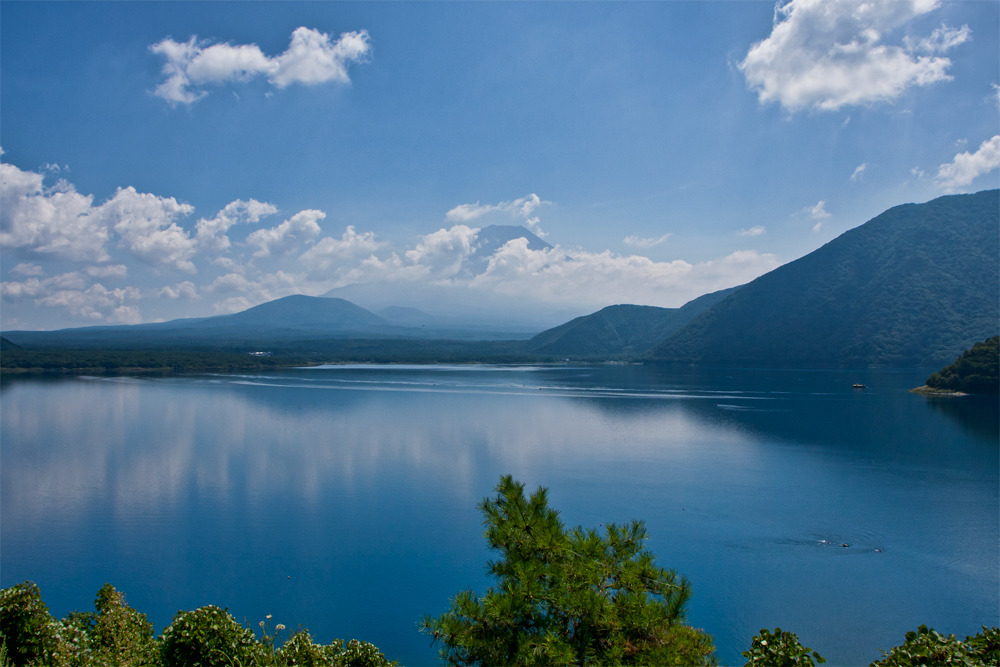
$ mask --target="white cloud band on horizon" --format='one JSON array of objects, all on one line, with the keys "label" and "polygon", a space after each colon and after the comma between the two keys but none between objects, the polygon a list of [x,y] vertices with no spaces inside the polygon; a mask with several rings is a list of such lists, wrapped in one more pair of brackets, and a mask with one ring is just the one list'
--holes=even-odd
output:
[{"label": "white cloud band on horizon", "polygon": [[[773,255],[744,250],[706,262],[654,261],[645,256],[563,249],[557,246],[535,251],[521,238],[497,248],[476,243],[480,229],[461,222],[422,235],[406,248],[396,248],[349,224],[338,237],[322,227],[326,212],[305,208],[275,225],[230,237],[238,226],[255,225],[278,211],[273,205],[252,199],[233,201],[214,215],[192,219],[193,205],[123,186],[100,205],[64,180],[45,188],[43,175],[2,163],[0,249],[7,269],[0,293],[6,303],[28,303],[58,325],[149,322],[176,317],[231,312],[294,293],[320,295],[342,285],[370,285],[383,290],[388,300],[431,285],[478,307],[504,305],[553,312],[555,307],[594,310],[619,302],[675,307],[706,292],[746,282],[778,265]],[[491,213],[530,219],[543,202],[536,194],[498,204],[461,207],[449,217],[479,219]],[[8,308],[3,309],[6,322],[17,321]]]},{"label": "white cloud band on horizon", "polygon": [[752,45],[738,67],[762,104],[776,102],[791,112],[807,109],[830,111],[843,107],[893,101],[911,86],[923,86],[949,79],[950,59],[938,55],[967,41],[972,33],[968,27],[952,28],[943,25],[928,37],[920,40],[905,39],[901,45],[884,42],[888,33],[939,7],[939,0],[898,0],[891,2],[872,2],[868,0],[789,0],[776,5],[774,23],[770,36]]},{"label": "white cloud band on horizon", "polygon": [[331,82],[344,84],[349,82],[348,64],[365,62],[372,53],[370,36],[366,30],[342,33],[335,42],[328,35],[312,28],[300,27],[293,31],[288,49],[278,56],[267,57],[256,44],[242,45],[223,44],[201,45],[194,35],[186,43],[167,38],[149,47],[150,52],[164,57],[166,61],[161,71],[167,78],[155,88],[154,94],[174,105],[181,104],[190,105],[207,94],[204,86],[235,82],[247,81],[257,76],[264,76],[274,86],[282,88],[295,83],[309,85]]}]

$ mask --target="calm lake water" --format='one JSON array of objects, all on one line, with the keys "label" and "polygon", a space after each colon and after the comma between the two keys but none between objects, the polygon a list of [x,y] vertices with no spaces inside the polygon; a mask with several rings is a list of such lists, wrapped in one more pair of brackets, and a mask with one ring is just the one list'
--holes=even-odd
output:
[{"label": "calm lake water", "polygon": [[533,488],[544,485],[568,526],[644,519],[658,564],[675,569],[694,584],[687,620],[714,635],[721,661],[738,665],[751,637],[762,627],[790,629],[834,664],[866,664],[922,623],[963,637],[1000,622],[1000,498],[997,400],[926,399],[906,392],[929,372],[700,371],[642,367],[336,366],[242,375],[130,378],[14,379],[1,384],[0,586],[34,579],[55,616],[90,607],[99,586],[110,581],[161,630],[178,610],[216,603],[253,626],[267,614],[292,629],[302,624],[324,643],[340,636],[368,640],[407,665],[435,664],[438,650],[416,628],[424,614],[440,614],[459,589],[486,590],[486,552],[477,504],[506,472]]}]

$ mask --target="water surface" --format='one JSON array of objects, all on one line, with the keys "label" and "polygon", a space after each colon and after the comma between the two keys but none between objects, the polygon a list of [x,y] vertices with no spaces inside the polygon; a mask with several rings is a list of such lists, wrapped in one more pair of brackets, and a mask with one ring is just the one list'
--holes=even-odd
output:
[{"label": "water surface", "polygon": [[921,623],[963,636],[1000,622],[1000,495],[996,401],[928,399],[906,393],[928,373],[730,371],[635,367],[335,366],[240,375],[3,381],[0,397],[0,586],[34,579],[55,616],[90,607],[100,585],[110,581],[161,630],[177,610],[217,603],[254,626],[267,614],[292,629],[302,624],[324,643],[340,636],[366,639],[409,666],[436,662],[436,649],[415,628],[424,614],[440,614],[459,589],[485,590],[487,553],[476,505],[507,472],[532,488],[543,484],[568,526],[644,519],[658,563],[686,576],[695,588],[687,620],[713,634],[723,663],[743,664],[739,654],[762,626],[790,629],[834,664],[867,664]]}]

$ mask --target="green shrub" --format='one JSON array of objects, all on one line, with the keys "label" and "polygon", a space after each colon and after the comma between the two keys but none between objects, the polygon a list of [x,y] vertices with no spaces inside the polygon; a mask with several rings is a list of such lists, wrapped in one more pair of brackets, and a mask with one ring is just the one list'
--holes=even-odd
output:
[{"label": "green shrub", "polygon": [[263,659],[262,648],[251,631],[240,624],[226,610],[210,605],[191,611],[181,611],[176,614],[171,625],[164,630],[161,639],[161,658],[164,667],[248,667]]},{"label": "green shrub", "polygon": [[1000,630],[983,628],[983,632],[960,642],[954,634],[946,636],[922,624],[916,632],[907,632],[905,642],[887,652],[883,650],[883,658],[872,663],[871,667],[949,667],[953,666],[974,667],[985,665],[997,665],[1000,654]]},{"label": "green shrub", "polygon": [[51,616],[46,605],[42,600],[39,588],[35,583],[26,581],[0,591],[0,636],[6,648],[7,658],[14,665],[40,664],[53,662],[60,651],[59,629],[58,624]]},{"label": "green shrub", "polygon": [[340,651],[336,653],[334,663],[335,667],[390,667],[399,664],[394,661],[388,661],[375,645],[370,643],[352,639],[345,644],[338,640],[343,645]]},{"label": "green shrub", "polygon": [[105,584],[98,593],[95,602],[96,615],[90,634],[90,648],[97,664],[136,667],[153,666],[159,664],[158,648],[155,642],[153,625],[148,621],[145,615],[129,607],[125,602],[125,596],[110,584]]},{"label": "green shrub", "polygon": [[277,654],[276,664],[290,667],[294,665],[304,667],[329,667],[335,664],[335,656],[342,649],[343,643],[340,639],[329,645],[321,645],[315,644],[307,630],[302,630],[292,635],[281,647]]},{"label": "green shrub", "polygon": [[808,647],[802,646],[796,634],[776,628],[773,633],[766,629],[762,629],[759,634],[752,638],[750,650],[742,652],[742,656],[748,659],[745,667],[782,667],[813,666],[817,663],[826,663],[825,659],[817,652]]}]

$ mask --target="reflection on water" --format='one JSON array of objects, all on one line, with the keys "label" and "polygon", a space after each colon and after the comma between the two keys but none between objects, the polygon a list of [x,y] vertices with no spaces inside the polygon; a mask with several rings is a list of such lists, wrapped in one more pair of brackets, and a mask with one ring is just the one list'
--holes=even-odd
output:
[{"label": "reflection on water", "polygon": [[424,613],[440,613],[457,590],[487,586],[480,518],[474,508],[504,473],[549,489],[568,524],[645,519],[659,562],[686,575],[696,587],[688,620],[714,634],[722,661],[733,663],[760,627],[786,626],[835,663],[868,663],[922,622],[961,635],[998,622],[998,467],[996,402],[928,400],[908,393],[927,373],[725,371],[661,367],[336,366],[254,374],[151,378],[79,378],[56,381],[3,381],[0,584],[35,579],[56,615],[87,606],[105,580],[114,583],[161,628],[179,608],[215,602],[252,621],[270,613],[290,627],[302,623],[321,639],[357,635],[410,665],[433,662],[436,653],[414,628]]}]

